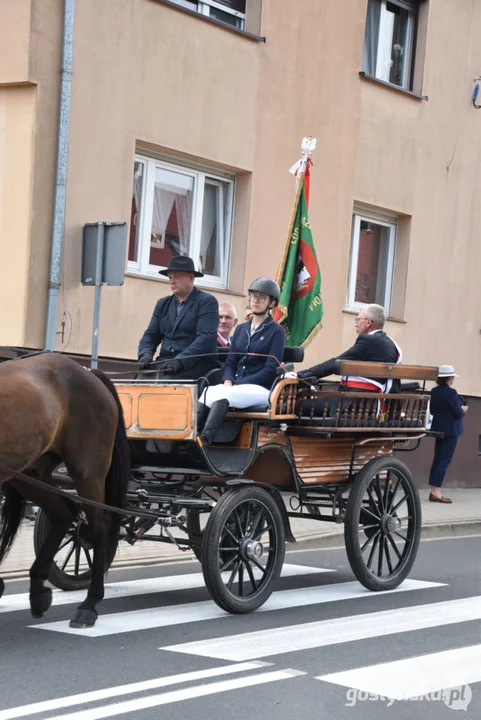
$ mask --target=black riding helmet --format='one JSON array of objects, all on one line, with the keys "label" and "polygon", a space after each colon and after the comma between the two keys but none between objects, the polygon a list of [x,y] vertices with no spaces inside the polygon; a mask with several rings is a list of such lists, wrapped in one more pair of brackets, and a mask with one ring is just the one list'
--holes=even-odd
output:
[{"label": "black riding helmet", "polygon": [[266,277],[260,277],[253,281],[249,287],[248,292],[258,292],[270,296],[277,306],[279,302],[280,296],[280,288],[277,282],[270,278]]}]

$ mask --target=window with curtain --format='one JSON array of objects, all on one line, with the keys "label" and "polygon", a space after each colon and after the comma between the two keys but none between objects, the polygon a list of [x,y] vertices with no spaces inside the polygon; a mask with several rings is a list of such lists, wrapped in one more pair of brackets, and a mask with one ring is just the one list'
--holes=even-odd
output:
[{"label": "window with curtain", "polygon": [[244,29],[246,10],[246,0],[170,0],[179,5],[196,11],[203,15],[208,16],[237,28]]},{"label": "window with curtain", "polygon": [[395,252],[396,232],[397,225],[394,219],[385,221],[377,217],[354,214],[353,223],[347,301],[348,308],[352,310],[358,310],[362,305],[374,303],[382,305],[390,313]]},{"label": "window with curtain", "polygon": [[135,159],[134,168],[128,258],[128,270],[146,275],[158,276],[158,270],[167,266],[172,257],[178,255],[188,255],[192,257],[196,266],[205,274],[205,281],[208,285],[221,288],[227,287],[234,194],[234,176],[221,177],[207,170],[200,170],[139,155]]},{"label": "window with curtain", "polygon": [[368,0],[365,33],[363,64],[363,71],[369,75],[406,89],[411,89],[415,38],[419,4],[418,0]]}]

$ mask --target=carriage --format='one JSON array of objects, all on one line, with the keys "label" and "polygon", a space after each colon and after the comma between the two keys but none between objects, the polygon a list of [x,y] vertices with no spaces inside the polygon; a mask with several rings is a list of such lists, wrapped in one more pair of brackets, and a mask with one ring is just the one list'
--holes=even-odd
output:
[{"label": "carriage", "polygon": [[[286,374],[276,379],[267,405],[229,412],[212,445],[204,448],[197,433],[198,383],[156,379],[119,380],[114,383],[122,405],[129,442],[131,474],[126,511],[120,530],[121,539],[131,544],[147,540],[172,543],[182,549],[191,548],[200,562],[207,588],[215,603],[230,613],[249,613],[260,607],[271,595],[282,570],[286,542],[295,543],[290,524],[291,517],[343,524],[347,556],[354,575],[370,591],[395,589],[408,575],[416,558],[421,532],[421,512],[419,496],[412,475],[398,454],[415,448],[423,436],[428,435],[429,397],[425,382],[437,379],[437,367],[340,361],[339,374],[345,377],[361,375],[392,380],[397,392],[381,393],[339,391],[337,383],[323,382],[314,387]],[[84,513],[80,511],[51,567],[48,579],[59,588],[70,590],[89,586],[90,546]],[[35,522],[35,547],[40,548],[48,533],[49,521],[41,510]],[[286,348],[287,359],[302,360],[302,349]],[[60,483],[69,488],[68,477]]]}]

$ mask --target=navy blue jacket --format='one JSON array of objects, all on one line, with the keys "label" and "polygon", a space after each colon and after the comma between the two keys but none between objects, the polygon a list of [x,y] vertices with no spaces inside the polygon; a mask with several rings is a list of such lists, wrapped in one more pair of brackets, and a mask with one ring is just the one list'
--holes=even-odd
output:
[{"label": "navy blue jacket", "polygon": [[461,401],[455,389],[446,385],[438,385],[431,390],[430,412],[433,416],[431,431],[443,432],[445,437],[456,436],[462,435],[463,431],[463,418],[465,414],[463,410]]},{"label": "navy blue jacket", "polygon": [[[217,298],[194,287],[191,293],[182,305],[182,309],[178,318],[176,316],[176,297],[172,295],[159,299],[156,305],[150,322],[140,341],[138,352],[139,358],[145,355],[153,356],[159,344],[162,343],[158,358],[169,359],[175,358],[181,360],[185,369],[204,367],[206,371],[219,365],[217,358],[217,329],[219,322],[219,312]],[[211,354],[206,358],[197,357],[204,354]]]},{"label": "navy blue jacket", "polygon": [[224,379],[233,381],[235,385],[246,384],[255,384],[270,389],[276,377],[276,372],[279,365],[274,358],[258,357],[246,355],[245,353],[259,353],[272,355],[282,362],[285,343],[285,330],[269,316],[256,330],[252,336],[250,335],[251,325],[250,321],[238,325],[231,340],[231,347],[225,364]]}]

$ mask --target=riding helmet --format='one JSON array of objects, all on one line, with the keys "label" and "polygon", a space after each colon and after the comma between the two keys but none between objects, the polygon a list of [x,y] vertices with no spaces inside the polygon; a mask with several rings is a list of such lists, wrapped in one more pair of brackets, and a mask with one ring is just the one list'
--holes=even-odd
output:
[{"label": "riding helmet", "polygon": [[268,295],[278,304],[280,297],[280,289],[278,283],[272,279],[267,277],[259,277],[251,283],[248,292],[254,291]]}]

